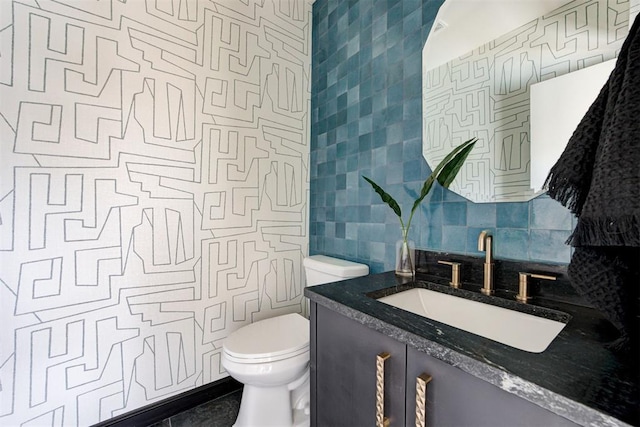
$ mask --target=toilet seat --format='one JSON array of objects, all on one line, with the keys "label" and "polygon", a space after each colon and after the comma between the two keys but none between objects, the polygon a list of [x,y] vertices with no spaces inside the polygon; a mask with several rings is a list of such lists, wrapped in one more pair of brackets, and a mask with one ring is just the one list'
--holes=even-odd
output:
[{"label": "toilet seat", "polygon": [[262,363],[278,361],[294,357],[309,351],[309,320],[296,313],[292,313],[258,321],[243,327],[231,333],[225,340],[223,344],[223,350],[227,358],[237,363]]}]

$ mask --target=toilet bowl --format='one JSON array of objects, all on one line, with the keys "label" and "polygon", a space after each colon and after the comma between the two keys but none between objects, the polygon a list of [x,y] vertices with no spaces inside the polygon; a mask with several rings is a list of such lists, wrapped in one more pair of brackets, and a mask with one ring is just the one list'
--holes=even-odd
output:
[{"label": "toilet bowl", "polygon": [[[298,313],[292,313],[258,321],[232,332],[223,342],[222,364],[231,377],[244,384],[239,413],[234,427],[304,427],[309,426],[309,404],[310,400],[309,383],[309,321]],[[304,260],[305,271],[308,286],[360,276],[368,275],[368,266],[325,256],[312,256]]]}]

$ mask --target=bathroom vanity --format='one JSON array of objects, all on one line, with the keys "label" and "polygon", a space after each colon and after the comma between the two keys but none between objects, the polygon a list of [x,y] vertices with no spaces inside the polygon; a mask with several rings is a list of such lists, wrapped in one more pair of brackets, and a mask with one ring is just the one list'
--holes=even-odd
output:
[{"label": "bathroom vanity", "polygon": [[[639,425],[639,391],[637,367],[623,357],[617,356],[605,346],[615,335],[615,331],[594,309],[545,299],[526,304],[463,289],[454,289],[437,279],[409,282],[389,272],[360,278],[304,289],[311,302],[311,396],[312,426],[371,426],[378,425],[405,426],[421,425],[416,419],[416,404],[419,408],[417,417],[425,416],[427,426],[455,425],[492,426],[532,425],[541,426],[601,425]],[[537,315],[539,311],[562,314],[567,324],[543,352],[536,353],[522,350],[380,302],[376,299],[416,286],[459,297],[519,309]]]}]

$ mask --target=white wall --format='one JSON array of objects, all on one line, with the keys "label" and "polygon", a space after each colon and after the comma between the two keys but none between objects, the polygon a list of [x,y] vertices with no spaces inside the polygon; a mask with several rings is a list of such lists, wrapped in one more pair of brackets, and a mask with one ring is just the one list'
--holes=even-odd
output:
[{"label": "white wall", "polygon": [[253,0],[177,1],[30,1],[0,2],[0,413],[0,425],[57,426],[89,425],[227,376],[220,364],[221,341],[233,330],[256,319],[302,310],[302,258],[308,247],[307,230],[310,44],[311,5],[304,1]]}]

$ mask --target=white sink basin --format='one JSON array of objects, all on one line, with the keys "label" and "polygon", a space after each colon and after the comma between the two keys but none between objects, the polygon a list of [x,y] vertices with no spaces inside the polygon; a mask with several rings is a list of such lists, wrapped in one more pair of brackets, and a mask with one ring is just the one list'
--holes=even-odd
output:
[{"label": "white sink basin", "polygon": [[379,301],[419,315],[528,352],[539,353],[544,351],[566,325],[565,323],[458,297],[422,288],[415,288],[377,299]]}]

